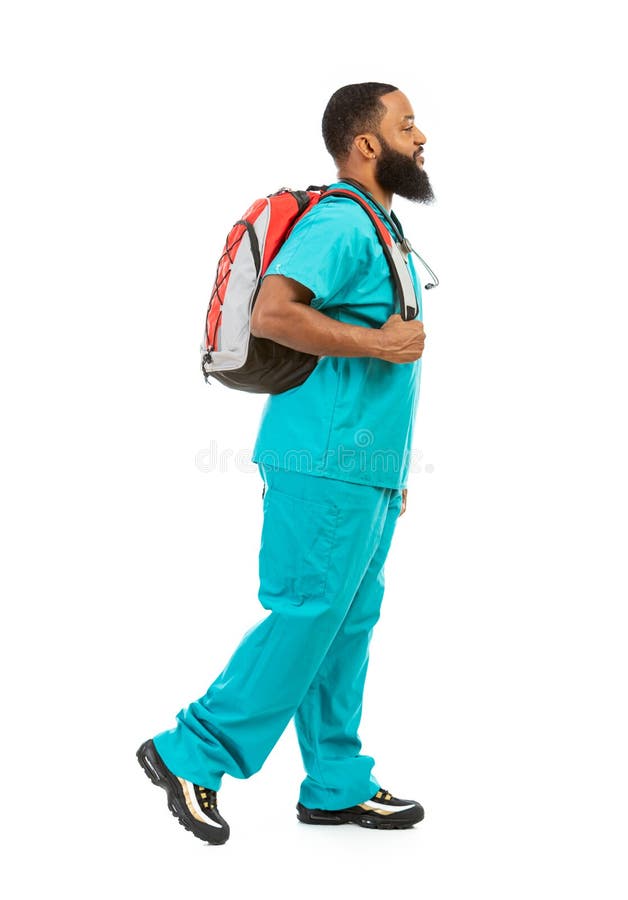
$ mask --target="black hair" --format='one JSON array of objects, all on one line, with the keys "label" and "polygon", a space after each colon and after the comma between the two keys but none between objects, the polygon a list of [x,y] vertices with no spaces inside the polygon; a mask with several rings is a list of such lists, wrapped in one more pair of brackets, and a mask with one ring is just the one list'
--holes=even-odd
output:
[{"label": "black hair", "polygon": [[374,82],[345,85],[337,90],[330,99],[324,112],[322,122],[322,132],[326,148],[336,162],[344,160],[350,152],[352,141],[361,132],[376,131],[385,112],[385,108],[379,98],[385,94],[398,90],[394,85]]}]

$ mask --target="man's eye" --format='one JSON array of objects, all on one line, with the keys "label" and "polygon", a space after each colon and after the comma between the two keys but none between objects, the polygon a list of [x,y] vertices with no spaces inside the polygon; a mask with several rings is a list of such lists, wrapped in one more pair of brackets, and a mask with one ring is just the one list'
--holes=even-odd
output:
[{"label": "man's eye", "polygon": [[413,125],[404,129],[404,131],[408,131],[409,132],[413,131],[414,127]]}]

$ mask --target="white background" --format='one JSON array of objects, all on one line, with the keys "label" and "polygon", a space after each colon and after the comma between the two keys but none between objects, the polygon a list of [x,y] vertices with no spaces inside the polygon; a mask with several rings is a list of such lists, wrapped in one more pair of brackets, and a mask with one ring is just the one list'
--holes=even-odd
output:
[{"label": "white background", "polygon": [[[0,23],[2,228],[3,558],[3,821],[12,834],[13,897],[304,897],[369,894],[442,898],[626,898],[626,606],[625,277],[625,73],[616,4],[459,2],[389,4],[149,2],[5,2]],[[383,614],[374,636],[361,737],[386,788],[424,803],[427,819],[411,832],[387,833],[299,826],[294,811],[302,769],[291,725],[260,773],[246,782],[225,779],[219,803],[233,830],[227,846],[209,849],[179,827],[135,762],[136,746],[173,723],[177,710],[206,691],[244,632],[263,614],[256,597],[262,481],[248,463],[264,398],[202,383],[198,354],[210,284],[226,232],[253,199],[285,185],[301,188],[336,176],[319,134],[327,97],[343,83],[366,80],[392,81],[408,95],[427,139],[424,162],[438,201],[431,207],[394,204],[411,239],[442,280],[423,302],[427,338],[415,449],[421,456],[389,557]],[[199,470],[196,454],[214,446],[219,460],[211,473]]]}]

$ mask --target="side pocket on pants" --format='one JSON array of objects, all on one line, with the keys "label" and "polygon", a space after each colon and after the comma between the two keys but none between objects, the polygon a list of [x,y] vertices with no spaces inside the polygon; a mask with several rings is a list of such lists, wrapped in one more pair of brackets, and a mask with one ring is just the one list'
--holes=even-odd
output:
[{"label": "side pocket on pants", "polygon": [[264,515],[259,558],[259,575],[260,581],[259,600],[264,607],[271,610],[287,609],[324,596],[327,585],[327,578],[335,535],[338,512],[337,507],[289,495],[268,487],[263,500]]}]

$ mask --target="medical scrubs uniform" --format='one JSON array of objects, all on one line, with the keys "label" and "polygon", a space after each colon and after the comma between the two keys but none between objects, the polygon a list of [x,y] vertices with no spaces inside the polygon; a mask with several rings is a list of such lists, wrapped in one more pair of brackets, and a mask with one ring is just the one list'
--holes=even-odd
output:
[{"label": "medical scrubs uniform", "polygon": [[[244,779],[258,770],[293,717],[306,773],[300,792],[299,801],[309,808],[338,809],[368,800],[381,787],[373,773],[374,759],[362,753],[358,733],[371,632],[378,618],[384,589],[384,564],[394,532],[410,467],[413,429],[418,398],[421,362],[399,364],[368,357],[322,357],[303,385],[267,398],[252,456],[263,481],[263,521],[259,559],[259,601],[269,614],[245,635],[228,664],[202,697],[178,713],[176,727],[157,735],[153,741],[168,768],[183,779],[217,790],[225,773]],[[340,322],[379,328],[399,307],[386,259],[368,215],[351,199],[327,197],[301,219],[265,273],[290,277],[313,291],[312,306]],[[422,319],[420,286],[410,257],[409,261]],[[338,182],[334,187],[356,187]]]}]

